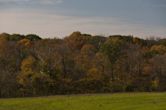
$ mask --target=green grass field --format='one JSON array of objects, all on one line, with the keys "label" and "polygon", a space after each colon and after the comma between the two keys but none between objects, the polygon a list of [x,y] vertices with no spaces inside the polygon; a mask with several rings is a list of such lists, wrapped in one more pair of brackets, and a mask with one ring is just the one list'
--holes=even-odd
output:
[{"label": "green grass field", "polygon": [[166,110],[166,93],[123,93],[121,94],[104,94],[84,95],[80,95],[60,96],[40,97],[36,98],[26,98],[6,99],[0,99],[0,110]]}]

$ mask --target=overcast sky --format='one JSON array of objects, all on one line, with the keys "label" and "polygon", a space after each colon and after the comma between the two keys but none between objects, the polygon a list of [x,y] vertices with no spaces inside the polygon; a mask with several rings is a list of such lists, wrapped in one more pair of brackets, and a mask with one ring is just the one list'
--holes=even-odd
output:
[{"label": "overcast sky", "polygon": [[103,35],[116,34],[128,35],[132,35],[142,37],[147,37],[151,36],[164,37],[166,38],[166,0],[0,0],[0,33],[4,32],[11,33],[18,33],[23,34],[34,33],[39,35],[43,37],[63,37],[70,34],[74,31],[80,31],[84,33]]}]

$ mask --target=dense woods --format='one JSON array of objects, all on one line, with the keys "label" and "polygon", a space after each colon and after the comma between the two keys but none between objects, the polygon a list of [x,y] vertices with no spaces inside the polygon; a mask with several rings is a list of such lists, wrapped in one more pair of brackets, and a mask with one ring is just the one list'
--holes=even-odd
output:
[{"label": "dense woods", "polygon": [[143,39],[131,36],[112,35],[108,37],[98,36],[94,36],[87,34],[82,34],[79,32],[74,32],[68,36],[63,39],[53,38],[55,39],[43,39],[36,35],[32,34],[27,35],[13,34],[12,35],[5,33],[0,34],[0,97],[14,97],[37,96],[47,95],[64,94],[91,93],[118,92],[153,91],[166,91],[166,39]]}]

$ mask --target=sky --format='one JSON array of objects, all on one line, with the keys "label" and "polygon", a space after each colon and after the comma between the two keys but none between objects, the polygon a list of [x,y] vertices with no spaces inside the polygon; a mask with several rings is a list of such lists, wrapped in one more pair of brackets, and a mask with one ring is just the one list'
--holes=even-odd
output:
[{"label": "sky", "polygon": [[0,33],[6,32],[11,34],[13,33],[28,34],[32,33],[37,34],[44,38],[49,38],[58,37],[62,38],[70,34],[74,31],[81,31],[82,33],[86,33],[94,35],[103,35],[105,36],[118,34],[125,35],[132,35],[143,38],[148,37],[153,37],[151,36],[166,38],[166,0],[0,0]]}]

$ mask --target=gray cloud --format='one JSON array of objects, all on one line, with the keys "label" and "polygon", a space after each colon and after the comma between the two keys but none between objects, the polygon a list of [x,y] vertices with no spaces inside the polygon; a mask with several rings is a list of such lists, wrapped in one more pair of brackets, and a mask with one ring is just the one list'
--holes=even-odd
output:
[{"label": "gray cloud", "polygon": [[40,35],[40,36],[53,37],[56,35],[64,37],[66,35],[68,35],[74,31],[80,31],[84,33],[99,34],[104,35],[116,34],[131,35],[135,35],[141,37],[154,36],[161,37],[166,35],[166,28],[161,26],[148,25],[142,24],[134,24],[121,20],[117,18],[109,17],[84,17],[66,16],[55,14],[51,14],[40,12],[19,12],[5,11],[0,11],[1,15],[0,16],[1,20],[0,21],[0,33],[4,32],[13,33],[19,33],[23,34],[34,33]]},{"label": "gray cloud", "polygon": [[1,5],[2,4],[6,4],[10,5],[15,4],[40,4],[47,5],[54,4],[61,3],[64,1],[62,0],[0,0]]}]

